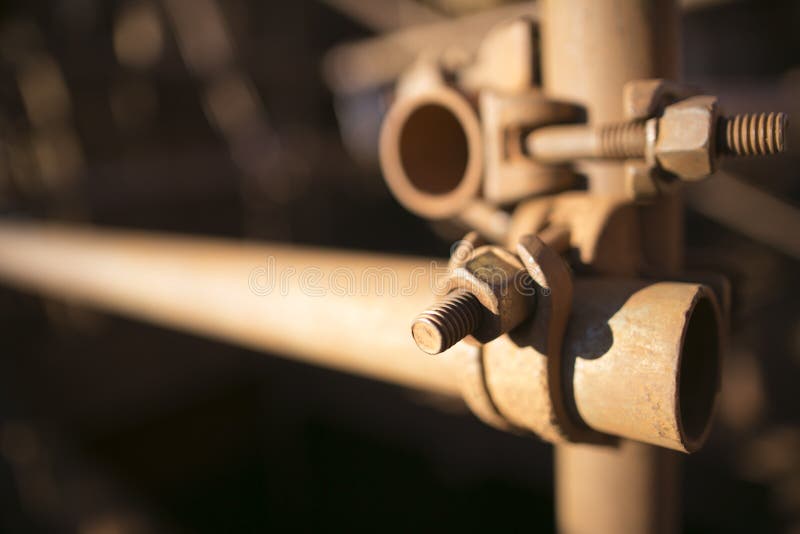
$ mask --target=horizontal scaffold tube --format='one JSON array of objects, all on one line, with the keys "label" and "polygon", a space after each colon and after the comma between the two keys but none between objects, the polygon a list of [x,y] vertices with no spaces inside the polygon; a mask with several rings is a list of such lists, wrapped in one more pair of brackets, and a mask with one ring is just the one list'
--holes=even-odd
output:
[{"label": "horizontal scaffold tube", "polygon": [[459,395],[454,354],[435,359],[418,350],[410,334],[411,319],[434,300],[432,282],[445,263],[425,258],[350,252],[286,245],[164,235],[70,226],[2,222],[0,226],[0,279],[11,285],[163,325],[302,360],[306,362],[446,395]]}]

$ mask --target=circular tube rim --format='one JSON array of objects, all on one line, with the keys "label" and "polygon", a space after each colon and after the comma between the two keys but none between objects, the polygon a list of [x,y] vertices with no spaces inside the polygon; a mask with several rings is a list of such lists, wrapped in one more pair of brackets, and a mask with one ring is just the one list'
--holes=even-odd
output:
[{"label": "circular tube rim", "polygon": [[[414,213],[427,218],[436,219],[452,217],[465,208],[477,195],[480,187],[483,168],[482,140],[479,121],[476,112],[464,96],[453,90],[446,87],[438,87],[432,90],[396,101],[387,114],[381,132],[379,149],[381,165],[385,180],[391,192],[402,205]],[[467,161],[463,175],[457,186],[448,192],[439,194],[431,194],[417,187],[407,173],[402,160],[400,145],[404,126],[415,112],[427,105],[439,106],[450,112],[461,125],[467,144]]]}]

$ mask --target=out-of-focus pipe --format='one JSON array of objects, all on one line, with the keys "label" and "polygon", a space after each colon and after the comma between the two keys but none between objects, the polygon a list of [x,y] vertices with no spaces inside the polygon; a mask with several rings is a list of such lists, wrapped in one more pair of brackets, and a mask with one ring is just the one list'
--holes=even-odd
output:
[{"label": "out-of-focus pipe", "polygon": [[[789,204],[752,185],[730,173],[719,171],[706,181],[696,183],[689,189],[687,202],[690,207],[715,221],[757,241],[768,244],[783,253],[800,260],[800,241],[797,237],[797,230],[800,226],[800,210]],[[770,217],[763,217],[767,212]]]},{"label": "out-of-focus pipe", "polygon": [[447,17],[439,13],[427,6],[411,0],[373,0],[369,2],[364,2],[360,0],[321,0],[327,5],[371,29],[380,32],[393,31],[422,24],[433,24],[446,21]]},{"label": "out-of-focus pipe", "polygon": [[[681,456],[676,452],[632,441],[623,440],[616,446],[577,445],[561,446],[555,448],[556,495],[559,511],[558,531],[565,534],[607,532],[618,534],[659,533],[679,532],[680,519],[674,508],[679,498]],[[598,486],[587,481],[604,480],[603,491],[627,509],[622,515],[615,506],[607,506],[606,494],[598,494]]]},{"label": "out-of-focus pipe", "polygon": [[[635,79],[658,78],[675,79],[678,72],[678,33],[679,16],[674,2],[667,0],[575,0],[569,1],[545,0],[542,7],[542,85],[549,96],[585,106],[590,126],[623,121],[622,94],[624,84]],[[665,451],[643,449],[641,454],[627,454],[628,444],[623,443],[619,450],[565,445],[556,448],[557,523],[561,531],[573,534],[673,532],[678,522],[679,491],[674,474],[676,463]],[[665,272],[680,270],[682,258],[682,219],[680,198],[672,196],[641,210],[639,220],[643,240],[630,248],[638,248],[645,259]],[[582,170],[588,177],[590,193],[625,195],[624,166],[619,162],[591,161]],[[650,490],[621,494],[615,490],[622,485]],[[574,488],[581,485],[582,491],[561,491],[563,487]],[[619,469],[604,469],[602,465],[613,465]]]},{"label": "out-of-focus pipe", "polygon": [[323,63],[324,78],[334,92],[350,94],[390,84],[423,53],[436,58],[450,54],[465,60],[475,54],[485,34],[498,23],[521,16],[528,16],[535,19],[538,13],[538,2],[523,2],[498,7],[446,21],[409,27],[390,34],[356,42],[343,44],[332,49],[326,56]]},{"label": "out-of-focus pipe", "polygon": [[272,244],[261,244],[70,227],[2,222],[0,226],[0,279],[13,285],[156,323],[303,360],[310,363],[450,396],[460,396],[456,367],[457,348],[436,359],[417,349],[410,334],[410,320],[432,300],[431,283],[438,265],[430,259],[336,251]]},{"label": "out-of-focus pipe", "polygon": [[477,112],[466,96],[445,84],[434,65],[418,64],[400,85],[397,98],[387,115],[382,126],[380,142],[380,159],[384,177],[393,194],[404,207],[421,216],[435,219],[455,216],[466,209],[478,194],[484,165],[483,144]]}]

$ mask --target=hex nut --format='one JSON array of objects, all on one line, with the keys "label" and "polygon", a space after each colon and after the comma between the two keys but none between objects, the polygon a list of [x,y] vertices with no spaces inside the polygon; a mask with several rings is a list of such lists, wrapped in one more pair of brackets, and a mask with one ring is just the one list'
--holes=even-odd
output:
[{"label": "hex nut", "polygon": [[714,96],[695,96],[666,107],[663,115],[658,121],[658,132],[655,147],[655,157],[660,167],[682,179],[696,180],[714,173],[716,152],[716,126],[718,118],[717,101]]},{"label": "hex nut", "polygon": [[535,302],[535,285],[519,259],[512,253],[500,247],[488,245],[475,250],[469,260],[453,269],[445,287],[448,292],[458,289],[462,289],[474,294],[485,309],[484,316],[472,335],[479,343],[486,343],[511,330],[520,324],[532,312]]}]

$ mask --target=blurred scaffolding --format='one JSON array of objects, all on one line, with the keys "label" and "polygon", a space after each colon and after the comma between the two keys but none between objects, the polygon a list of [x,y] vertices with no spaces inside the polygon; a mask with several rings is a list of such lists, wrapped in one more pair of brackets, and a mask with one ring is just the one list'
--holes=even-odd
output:
[{"label": "blurred scaffolding", "polygon": [[[377,135],[398,75],[422,52],[435,55],[453,69],[473,61],[481,37],[497,22],[520,14],[538,17],[537,2],[430,0],[260,2],[256,0],[54,0],[4,3],[0,11],[0,207],[5,217],[286,242],[438,256],[465,228],[454,220],[427,224],[400,208],[387,191],[377,164]],[[68,301],[41,300],[4,288],[0,302],[4,331],[0,369],[0,531],[136,532],[245,530],[292,524],[331,527],[368,526],[393,512],[401,526],[436,523],[473,528],[533,522],[552,527],[549,450],[540,444],[484,428],[451,401],[436,396],[406,393],[387,386],[257,356],[253,353],[89,311]],[[710,180],[687,188],[688,264],[721,270],[733,280],[732,340],[724,373],[719,424],[706,449],[688,459],[685,514],[687,531],[800,531],[800,408],[795,389],[800,376],[800,165],[800,128],[792,128],[788,153],[766,166],[735,160]],[[684,78],[718,95],[728,111],[744,112],[774,107],[800,118],[800,6],[795,2],[684,1]],[[15,246],[12,239],[0,239],[0,256]],[[452,441],[471,444],[453,452]],[[52,263],[62,261],[53,246]]]}]

